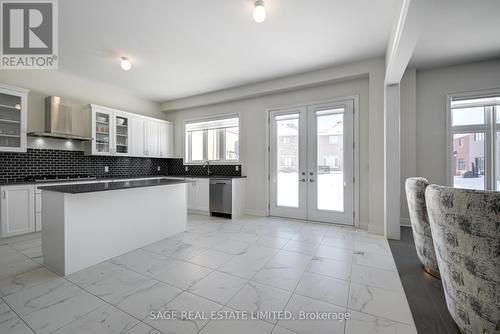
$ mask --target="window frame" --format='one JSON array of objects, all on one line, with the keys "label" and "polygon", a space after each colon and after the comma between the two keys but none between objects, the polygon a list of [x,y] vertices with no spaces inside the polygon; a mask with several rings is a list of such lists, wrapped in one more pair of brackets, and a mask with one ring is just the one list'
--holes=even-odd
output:
[{"label": "window frame", "polygon": [[221,153],[224,158],[223,160],[208,160],[209,163],[213,165],[219,164],[224,165],[240,165],[242,151],[241,138],[241,117],[240,113],[233,113],[231,114],[221,114],[208,117],[188,119],[183,122],[183,165],[203,165],[207,161],[208,155],[208,133],[204,131],[203,136],[204,145],[203,150],[203,160],[198,160],[192,161],[188,159],[189,155],[188,144],[188,134],[186,130],[187,125],[193,123],[197,123],[221,120],[225,119],[234,118],[238,118],[238,141],[237,146],[239,154],[237,160],[226,160],[226,145],[225,140],[220,139],[225,138],[225,134],[217,130],[216,135],[220,138],[218,144],[219,149],[223,153]]},{"label": "window frame", "polygon": [[462,125],[452,126],[452,109],[451,105],[453,101],[461,100],[487,98],[500,96],[500,88],[495,88],[486,90],[447,94],[446,97],[446,179],[448,186],[454,187],[453,169],[454,169],[452,158],[453,154],[453,138],[455,134],[480,133],[484,133],[484,148],[485,190],[497,190],[496,177],[496,153],[496,132],[500,130],[500,124],[496,124],[496,118],[498,113],[500,113],[500,108],[494,104],[490,105],[479,103],[472,103],[468,106],[480,105],[485,107],[484,124],[470,125]]}]

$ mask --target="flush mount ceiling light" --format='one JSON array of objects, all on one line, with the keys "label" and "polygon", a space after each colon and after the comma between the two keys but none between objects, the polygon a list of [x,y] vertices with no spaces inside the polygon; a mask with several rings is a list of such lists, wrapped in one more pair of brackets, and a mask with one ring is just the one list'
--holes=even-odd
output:
[{"label": "flush mount ceiling light", "polygon": [[121,68],[126,71],[132,70],[131,69],[132,65],[128,58],[126,57],[121,57],[121,63],[120,61]]},{"label": "flush mount ceiling light", "polygon": [[20,103],[16,103],[15,105],[15,109],[20,110],[21,108],[21,104]]},{"label": "flush mount ceiling light", "polygon": [[266,18],[266,10],[264,6],[264,1],[262,0],[256,0],[254,6],[255,4],[255,7],[253,11],[253,19],[258,23],[259,23],[263,22]]}]

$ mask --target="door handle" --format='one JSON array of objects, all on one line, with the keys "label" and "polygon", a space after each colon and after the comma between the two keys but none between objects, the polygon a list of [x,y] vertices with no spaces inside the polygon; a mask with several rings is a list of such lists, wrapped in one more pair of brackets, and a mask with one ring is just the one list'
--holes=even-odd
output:
[{"label": "door handle", "polygon": [[301,181],[299,182],[305,182],[307,180],[304,178],[299,180]]},{"label": "door handle", "polygon": [[313,180],[312,178],[308,180],[312,183],[314,182],[314,179]]}]

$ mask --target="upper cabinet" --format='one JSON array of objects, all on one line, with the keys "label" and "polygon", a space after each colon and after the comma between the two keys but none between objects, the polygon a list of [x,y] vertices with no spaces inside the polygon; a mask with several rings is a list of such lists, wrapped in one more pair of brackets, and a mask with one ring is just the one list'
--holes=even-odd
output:
[{"label": "upper cabinet", "polygon": [[28,91],[23,89],[7,86],[0,85],[0,151],[21,152],[26,152],[27,138],[27,95]]},{"label": "upper cabinet", "polygon": [[172,123],[135,114],[96,105],[91,105],[93,139],[90,152],[93,155],[109,155],[124,156],[147,157],[160,157],[165,158],[172,157],[173,151],[173,128]]},{"label": "upper cabinet", "polygon": [[159,148],[160,152],[160,157],[165,158],[169,158],[173,157],[173,148],[174,150],[173,141],[173,124],[169,122],[163,122],[159,124],[159,137],[160,141]]}]

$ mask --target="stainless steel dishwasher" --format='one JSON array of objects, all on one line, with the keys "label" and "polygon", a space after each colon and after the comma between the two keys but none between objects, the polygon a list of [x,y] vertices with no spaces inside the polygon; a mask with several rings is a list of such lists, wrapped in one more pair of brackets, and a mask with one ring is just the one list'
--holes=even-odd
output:
[{"label": "stainless steel dishwasher", "polygon": [[210,214],[213,216],[219,216],[228,218],[232,217],[232,179],[210,179]]}]

